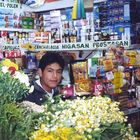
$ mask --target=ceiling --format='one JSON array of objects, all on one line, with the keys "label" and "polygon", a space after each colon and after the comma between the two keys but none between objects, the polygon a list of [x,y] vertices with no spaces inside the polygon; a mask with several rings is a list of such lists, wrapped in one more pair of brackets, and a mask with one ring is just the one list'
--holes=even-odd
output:
[{"label": "ceiling", "polygon": [[20,0],[20,3],[23,4],[27,5],[28,6],[33,8],[37,8],[43,5],[46,1],[47,0]]}]

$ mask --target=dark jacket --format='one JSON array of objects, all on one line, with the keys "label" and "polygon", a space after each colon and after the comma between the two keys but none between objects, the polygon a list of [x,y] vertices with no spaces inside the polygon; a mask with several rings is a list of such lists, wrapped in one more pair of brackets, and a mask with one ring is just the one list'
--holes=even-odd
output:
[{"label": "dark jacket", "polygon": [[[36,104],[41,105],[46,103],[44,102],[47,102],[48,97],[49,99],[49,95],[47,95],[47,92],[35,82],[34,83],[34,91],[32,93],[28,94],[24,100],[25,100],[36,103]],[[59,94],[58,90],[54,89],[54,95],[52,96],[55,96]]]}]

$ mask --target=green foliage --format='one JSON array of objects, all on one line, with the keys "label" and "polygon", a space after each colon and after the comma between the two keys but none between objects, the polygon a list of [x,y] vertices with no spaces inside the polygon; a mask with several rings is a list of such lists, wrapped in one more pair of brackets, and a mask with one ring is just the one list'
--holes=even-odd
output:
[{"label": "green foliage", "polygon": [[18,101],[22,99],[22,98],[28,94],[29,89],[28,86],[27,88],[25,84],[21,83],[20,82],[18,79],[14,78],[9,74],[11,73],[5,73],[5,74],[1,72],[0,73],[0,98],[3,100],[0,100],[0,104],[4,104],[6,103]]},{"label": "green foliage", "polygon": [[20,104],[16,102],[19,101],[25,96],[28,94],[29,89],[24,83],[20,83],[20,82],[18,79],[14,78],[9,74],[11,73],[6,73],[0,72],[0,140],[27,140],[29,137],[31,132],[35,130],[35,126],[38,126],[40,122],[39,119],[40,115],[32,112],[30,112],[25,108],[20,105]]},{"label": "green foliage", "polygon": [[19,106],[15,103],[7,103],[0,107],[0,139],[3,140],[25,140],[29,137],[31,132],[34,130],[34,126],[37,125],[38,125],[39,122],[38,121],[39,115],[32,112],[29,112],[24,108],[20,106]]}]

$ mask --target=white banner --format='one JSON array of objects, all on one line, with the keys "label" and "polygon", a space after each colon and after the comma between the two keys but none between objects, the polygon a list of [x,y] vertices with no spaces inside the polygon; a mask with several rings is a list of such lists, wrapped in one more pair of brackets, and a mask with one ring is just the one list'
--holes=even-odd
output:
[{"label": "white banner", "polygon": [[99,41],[95,42],[79,43],[68,43],[52,44],[41,44],[35,45],[35,50],[41,50],[54,51],[58,51],[73,50],[97,50],[95,49],[100,50],[104,50],[110,47],[111,46],[124,46],[125,48],[129,48],[130,44],[130,41],[126,40],[118,40],[116,41]]},{"label": "white banner", "polygon": [[[33,44],[35,48],[35,51],[43,50],[52,51],[63,51],[70,50],[68,51],[73,50],[71,51],[76,50],[103,50],[107,49],[111,46],[122,46],[126,48],[126,49],[129,48],[130,44],[130,41],[126,40],[117,40],[115,41],[99,41],[93,42],[77,43],[62,43],[58,44],[60,43],[55,44],[57,43],[51,44],[37,44],[35,45]],[[9,45],[0,45],[0,49],[5,50],[21,49],[19,45],[13,45],[7,44]]]}]

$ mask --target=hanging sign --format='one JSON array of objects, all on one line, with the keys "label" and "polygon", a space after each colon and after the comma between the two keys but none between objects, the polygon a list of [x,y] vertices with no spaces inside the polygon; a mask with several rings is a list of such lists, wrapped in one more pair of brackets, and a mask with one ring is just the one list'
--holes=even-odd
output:
[{"label": "hanging sign", "polygon": [[35,45],[35,50],[41,50],[56,51],[74,50],[97,50],[95,49],[100,50],[104,50],[108,48],[113,45],[116,46],[124,46],[125,48],[129,48],[130,45],[130,41],[126,40],[117,40],[115,41],[98,41],[94,42],[80,43],[68,43],[52,44],[41,44]]},{"label": "hanging sign", "polygon": [[0,8],[11,9],[17,9],[18,8],[19,9],[20,8],[20,4],[16,3],[6,2],[0,1]]},{"label": "hanging sign", "polygon": [[[107,49],[111,46],[113,45],[114,46],[122,46],[126,48],[129,48],[130,45],[130,41],[128,40],[118,40],[114,41],[98,41],[94,42],[78,43],[66,43],[54,44],[56,43],[52,44],[42,44],[34,45],[34,50],[36,51],[40,50],[57,51],[74,50],[103,50]],[[0,45],[0,50],[9,50],[20,49],[19,45],[12,45],[8,44],[10,45]]]}]

